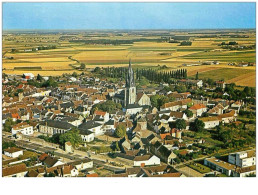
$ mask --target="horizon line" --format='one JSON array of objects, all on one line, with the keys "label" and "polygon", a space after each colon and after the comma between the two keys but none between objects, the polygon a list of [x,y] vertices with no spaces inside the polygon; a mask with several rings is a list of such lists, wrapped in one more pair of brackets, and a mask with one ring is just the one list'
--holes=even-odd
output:
[{"label": "horizon line", "polygon": [[97,30],[104,30],[102,31],[109,30],[120,30],[118,31],[127,30],[155,30],[153,31],[162,30],[231,30],[248,29],[255,29],[256,31],[256,27],[242,27],[240,28],[174,28],[176,29],[168,28],[159,28],[161,29],[156,28],[150,29],[152,28],[135,29],[115,29],[110,28],[104,29],[72,29],[74,28],[68,29],[2,29],[2,31],[38,31],[42,30],[48,31],[52,30],[59,31],[69,31],[78,30],[82,31]]}]

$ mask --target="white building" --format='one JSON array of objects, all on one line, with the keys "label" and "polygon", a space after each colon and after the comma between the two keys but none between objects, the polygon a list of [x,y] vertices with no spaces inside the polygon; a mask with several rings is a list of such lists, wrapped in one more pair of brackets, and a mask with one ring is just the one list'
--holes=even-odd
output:
[{"label": "white building", "polygon": [[94,133],[94,136],[103,135],[104,133],[104,129],[102,127],[103,125],[94,121],[89,121],[85,123],[84,123],[79,126],[80,131],[86,131],[86,130],[90,131]]},{"label": "white building", "polygon": [[141,156],[136,156],[133,161],[134,161],[134,166],[139,166],[154,165],[160,165],[160,158],[156,157],[158,156],[152,155],[145,155]]},{"label": "white building", "polygon": [[137,104],[129,104],[126,109],[126,114],[130,114],[131,115],[139,113],[142,111],[142,107]]},{"label": "white building", "polygon": [[23,155],[23,150],[15,147],[10,147],[12,148],[8,148],[4,150],[4,155],[5,155],[12,158],[16,158],[20,156],[21,155]]},{"label": "white building", "polygon": [[203,118],[199,118],[199,120],[203,121],[205,125],[204,128],[206,129],[213,128],[219,125],[220,121],[221,120],[217,117],[201,117]]},{"label": "white building", "polygon": [[189,108],[190,111],[192,111],[194,117],[200,116],[205,112],[207,112],[207,107],[205,105],[201,104],[196,104]]},{"label": "white building", "polygon": [[93,141],[95,137],[93,132],[88,130],[80,130],[80,134],[83,142],[89,142]]},{"label": "white building", "polygon": [[256,154],[254,150],[248,150],[250,151],[245,151],[233,153],[229,154],[228,158],[228,162],[232,164],[236,165],[240,167],[247,167],[251,166],[256,165]]},{"label": "white building", "polygon": [[33,133],[33,126],[30,125],[26,123],[20,123],[18,124],[13,126],[12,129],[12,135],[16,135],[19,131],[20,132],[24,135],[32,135]]},{"label": "white building", "polygon": [[33,79],[34,78],[34,74],[30,73],[25,73],[23,74],[26,80],[27,79]]},{"label": "white building", "polygon": [[93,161],[87,158],[85,159],[72,162],[68,163],[74,166],[78,171],[83,171],[81,170],[89,169],[93,168]]}]

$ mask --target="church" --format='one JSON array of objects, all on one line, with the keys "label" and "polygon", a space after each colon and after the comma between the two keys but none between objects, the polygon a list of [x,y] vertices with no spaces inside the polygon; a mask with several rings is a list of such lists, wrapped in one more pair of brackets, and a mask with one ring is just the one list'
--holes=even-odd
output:
[{"label": "church", "polygon": [[125,88],[120,94],[116,94],[113,98],[113,101],[117,102],[115,103],[120,103],[127,111],[127,113],[131,113],[132,114],[136,112],[136,113],[142,110],[142,106],[150,106],[151,104],[150,99],[146,94],[142,93],[137,94],[136,85],[135,83],[134,72],[132,68],[131,61],[130,59],[129,63],[128,72],[126,76],[126,81]]}]

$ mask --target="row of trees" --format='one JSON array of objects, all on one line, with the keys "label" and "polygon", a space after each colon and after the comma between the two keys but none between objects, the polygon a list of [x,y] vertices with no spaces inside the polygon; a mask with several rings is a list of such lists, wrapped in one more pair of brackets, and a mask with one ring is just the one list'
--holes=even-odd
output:
[{"label": "row of trees", "polygon": [[[171,81],[171,77],[172,78],[178,79],[187,78],[187,70],[185,69],[180,69],[173,71],[166,71],[160,72],[154,69],[138,69],[137,67],[136,72],[136,80],[140,80],[144,77],[151,81],[157,82],[161,82],[163,81],[168,83]],[[108,77],[115,78],[126,78],[127,73],[128,69],[124,67],[109,67],[104,69],[102,72],[100,68],[93,71],[99,73]]]},{"label": "row of trees", "polygon": [[180,79],[185,78],[186,80],[187,76],[187,70],[185,69],[180,69],[173,71],[168,71],[158,72],[157,70],[149,69],[137,69],[136,72],[136,79],[139,80],[140,80],[142,76],[143,76],[149,80],[152,81],[157,82],[161,82],[163,81],[169,83],[171,82],[171,78]]}]

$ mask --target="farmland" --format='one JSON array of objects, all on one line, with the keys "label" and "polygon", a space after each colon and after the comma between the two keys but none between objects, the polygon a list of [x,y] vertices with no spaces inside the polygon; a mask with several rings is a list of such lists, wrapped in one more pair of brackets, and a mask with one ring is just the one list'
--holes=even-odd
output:
[{"label": "farmland", "polygon": [[[2,52],[3,72],[9,74],[21,74],[25,72],[31,72],[34,74],[51,75],[56,76],[65,73],[82,72],[74,68],[83,63],[89,68],[113,66],[126,66],[130,57],[134,66],[148,67],[160,65],[165,65],[171,69],[182,68],[184,63],[190,66],[184,66],[188,71],[188,76],[193,77],[198,72],[201,79],[207,78],[218,79],[223,79],[228,82],[234,82],[238,85],[245,86],[255,86],[256,54],[255,49],[235,50],[226,49],[221,47],[221,42],[237,42],[239,47],[247,47],[255,44],[255,30],[223,30],[181,31],[157,30],[155,31],[75,31],[53,32],[43,31],[27,32],[3,31],[3,50]],[[241,62],[254,63],[253,66],[241,67],[227,65],[230,63],[236,63],[236,65]],[[191,46],[180,46],[181,41],[192,41]],[[220,64],[201,65],[207,61],[218,61]]]}]

